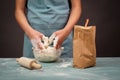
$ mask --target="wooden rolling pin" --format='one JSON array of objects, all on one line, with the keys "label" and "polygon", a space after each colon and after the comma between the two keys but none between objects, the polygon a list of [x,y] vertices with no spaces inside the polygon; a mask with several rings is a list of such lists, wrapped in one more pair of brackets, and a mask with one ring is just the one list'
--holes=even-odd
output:
[{"label": "wooden rolling pin", "polygon": [[22,66],[29,69],[39,69],[43,67],[39,64],[37,62],[35,59],[25,58],[27,57],[20,57],[22,58],[17,58],[16,61]]}]

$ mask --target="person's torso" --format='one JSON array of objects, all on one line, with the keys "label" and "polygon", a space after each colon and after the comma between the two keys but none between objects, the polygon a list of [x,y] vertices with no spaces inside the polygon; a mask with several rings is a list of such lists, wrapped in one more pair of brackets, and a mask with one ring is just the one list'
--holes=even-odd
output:
[{"label": "person's torso", "polygon": [[28,11],[27,14],[28,20],[30,23],[31,24],[41,24],[39,23],[44,24],[57,24],[61,23],[61,24],[67,21],[69,14],[69,5],[68,0],[28,0],[27,3],[27,7]]}]

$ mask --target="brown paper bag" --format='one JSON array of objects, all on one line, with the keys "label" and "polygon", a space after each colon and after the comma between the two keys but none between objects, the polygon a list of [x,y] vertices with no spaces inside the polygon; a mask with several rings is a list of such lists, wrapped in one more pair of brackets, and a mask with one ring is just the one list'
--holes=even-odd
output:
[{"label": "brown paper bag", "polygon": [[75,25],[74,29],[74,33],[73,46],[73,67],[80,68],[85,68],[93,66],[95,66],[96,62],[96,51],[95,40],[96,26],[91,26],[87,27],[88,21],[88,19],[86,23],[84,28],[84,26]]}]

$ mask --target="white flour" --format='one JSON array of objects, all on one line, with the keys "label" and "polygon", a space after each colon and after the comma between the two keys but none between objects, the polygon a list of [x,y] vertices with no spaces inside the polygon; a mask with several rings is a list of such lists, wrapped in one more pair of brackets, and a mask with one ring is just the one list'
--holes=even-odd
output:
[{"label": "white flour", "polygon": [[73,65],[69,62],[70,63],[63,63],[58,67],[61,68],[66,68]]}]

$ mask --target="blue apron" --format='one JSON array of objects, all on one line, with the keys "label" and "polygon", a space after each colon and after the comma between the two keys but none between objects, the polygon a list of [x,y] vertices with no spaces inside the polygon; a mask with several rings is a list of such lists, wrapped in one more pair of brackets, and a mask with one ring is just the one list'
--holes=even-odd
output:
[{"label": "blue apron", "polygon": [[[28,21],[32,28],[36,29],[36,30],[41,32],[42,33],[46,36],[50,37],[52,34],[52,33],[65,27],[66,24],[68,20],[69,16],[69,5],[68,0],[28,0],[27,3],[27,17]],[[62,45],[64,48],[64,50],[61,56],[62,57],[72,57],[72,31],[70,34],[63,43]],[[26,35],[25,33],[24,37],[24,41],[23,56],[28,57],[34,57],[33,54],[32,49],[32,45],[29,39]]]}]

